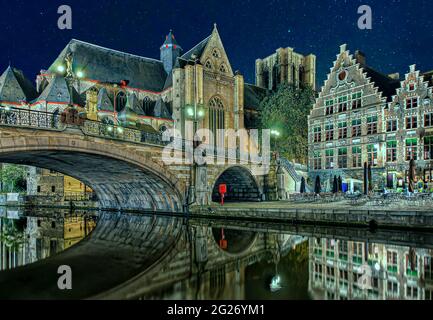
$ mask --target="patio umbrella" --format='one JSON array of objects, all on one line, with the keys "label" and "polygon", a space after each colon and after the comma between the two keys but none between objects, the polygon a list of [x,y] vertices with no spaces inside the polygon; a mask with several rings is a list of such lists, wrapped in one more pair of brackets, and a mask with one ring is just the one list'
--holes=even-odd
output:
[{"label": "patio umbrella", "polygon": [[333,192],[334,194],[338,192],[338,181],[336,176],[334,176],[333,183]]},{"label": "patio umbrella", "polygon": [[366,161],[364,164],[364,173],[363,178],[364,190],[364,194],[367,195],[368,193],[368,166]]},{"label": "patio umbrella", "polygon": [[304,177],[301,178],[300,193],[305,193],[306,191],[306,182]]},{"label": "patio umbrella", "polygon": [[416,167],[414,159],[411,159],[409,163],[409,175],[408,173],[409,184],[408,189],[409,187],[409,192],[413,193],[415,188],[414,183],[415,173]]},{"label": "patio umbrella", "polygon": [[316,176],[315,184],[315,188],[314,189],[316,194],[320,194],[321,192],[321,188],[320,177],[318,176]]},{"label": "patio umbrella", "polygon": [[339,176],[338,179],[338,186],[339,192],[342,192],[343,191],[342,180],[341,176]]}]

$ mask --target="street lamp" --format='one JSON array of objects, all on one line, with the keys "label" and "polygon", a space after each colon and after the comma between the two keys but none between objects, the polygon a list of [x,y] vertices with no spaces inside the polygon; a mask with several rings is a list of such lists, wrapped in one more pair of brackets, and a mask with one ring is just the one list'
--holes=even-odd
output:
[{"label": "street lamp", "polygon": [[[271,129],[271,133],[270,131],[271,137],[272,135],[274,137],[273,141],[274,139],[274,149],[277,149],[276,148],[276,139],[278,139],[279,138],[281,134],[280,131],[279,131],[275,129]],[[273,150],[275,151],[277,150],[275,150]]]}]

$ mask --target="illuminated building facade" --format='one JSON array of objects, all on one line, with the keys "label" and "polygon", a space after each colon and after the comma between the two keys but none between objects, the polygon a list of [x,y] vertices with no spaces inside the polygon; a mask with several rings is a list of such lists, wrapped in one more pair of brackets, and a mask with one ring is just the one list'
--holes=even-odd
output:
[{"label": "illuminated building facade", "polygon": [[363,180],[363,167],[365,162],[371,166],[374,189],[385,187],[392,188],[401,187],[409,169],[409,160],[414,159],[418,169],[417,178],[429,182],[431,178],[432,139],[431,134],[433,122],[429,120],[432,116],[432,73],[419,73],[413,64],[402,82],[398,74],[384,75],[368,66],[365,55],[358,50],[353,57],[343,44],[309,117],[309,166],[310,178],[320,177],[326,191],[331,190],[333,175],[340,176],[347,182],[359,182]]},{"label": "illuminated building facade", "polygon": [[[317,299],[342,300],[368,299],[383,300],[433,300],[433,267],[432,263],[433,251],[429,249],[415,249],[408,247],[374,243],[369,243],[340,240],[310,238],[309,243],[309,291],[312,298]],[[366,270],[362,265],[367,265],[372,271],[368,288],[358,284],[362,282],[362,277]]]}]

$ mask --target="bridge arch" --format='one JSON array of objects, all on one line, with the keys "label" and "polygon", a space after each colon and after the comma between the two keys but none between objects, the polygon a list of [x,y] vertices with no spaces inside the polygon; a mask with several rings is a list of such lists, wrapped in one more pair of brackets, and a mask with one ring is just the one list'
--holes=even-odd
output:
[{"label": "bridge arch", "polygon": [[101,208],[161,210],[160,211],[178,212],[182,211],[182,201],[184,190],[184,184],[172,174],[168,168],[152,159],[159,152],[158,148],[150,146],[145,150],[137,150],[136,146],[132,146],[122,142],[74,135],[68,132],[41,133],[23,129],[1,129],[0,134],[0,162],[34,166],[54,170],[73,177],[83,182],[95,191]]},{"label": "bridge arch", "polygon": [[247,201],[260,201],[261,191],[259,185],[249,169],[240,165],[235,165],[224,170],[217,178],[212,191],[212,202],[220,202],[219,187],[220,184],[227,184],[227,193],[225,196],[225,201],[234,201],[238,202]]}]

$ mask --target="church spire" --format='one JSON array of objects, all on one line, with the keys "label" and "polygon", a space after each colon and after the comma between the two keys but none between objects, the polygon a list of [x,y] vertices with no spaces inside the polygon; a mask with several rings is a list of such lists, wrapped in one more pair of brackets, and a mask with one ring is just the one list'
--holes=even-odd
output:
[{"label": "church spire", "polygon": [[172,70],[177,58],[181,55],[182,51],[181,47],[177,42],[174,35],[172,30],[170,28],[170,31],[166,37],[164,42],[160,49],[160,59],[163,63],[165,71],[166,71],[168,75]]}]

